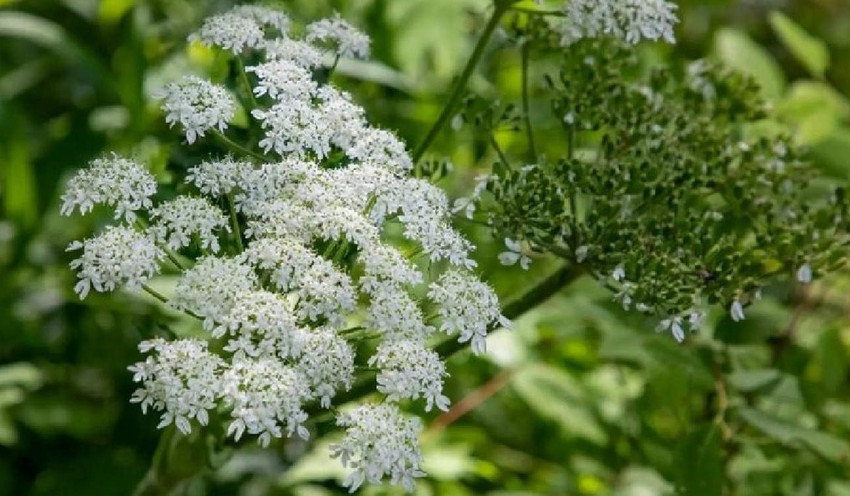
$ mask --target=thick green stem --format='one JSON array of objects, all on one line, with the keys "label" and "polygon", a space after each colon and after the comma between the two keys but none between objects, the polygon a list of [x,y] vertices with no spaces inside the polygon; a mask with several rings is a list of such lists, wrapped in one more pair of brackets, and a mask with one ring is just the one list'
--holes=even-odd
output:
[{"label": "thick green stem", "polygon": [[[534,308],[583,275],[584,271],[582,267],[573,265],[565,265],[559,269],[522,295],[506,304],[503,309],[503,314],[510,319],[514,319]],[[375,374],[369,373],[359,379],[350,390],[336,397],[335,403],[339,405],[358,399],[376,390]],[[448,338],[435,348],[442,358],[446,358],[468,347],[468,343],[461,343],[455,338]]]},{"label": "thick green stem", "polygon": [[487,44],[498,26],[501,19],[510,7],[510,2],[501,1],[496,3],[493,13],[475,47],[472,54],[460,76],[453,87],[452,92],[446,104],[438,118],[432,126],[421,143],[415,150],[413,156],[414,163],[418,163],[432,144],[441,130],[453,116],[461,100],[467,85],[475,69],[483,56]]},{"label": "thick green stem", "polygon": [[529,151],[529,158],[531,163],[536,163],[538,157],[530,114],[529,91],[529,70],[530,48],[530,42],[524,42],[521,50],[522,68],[522,104]]}]

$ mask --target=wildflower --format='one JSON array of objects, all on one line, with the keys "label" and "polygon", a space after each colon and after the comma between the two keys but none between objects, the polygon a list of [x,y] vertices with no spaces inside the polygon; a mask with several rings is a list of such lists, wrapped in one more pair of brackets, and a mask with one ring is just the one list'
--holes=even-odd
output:
[{"label": "wildflower", "polygon": [[351,388],[354,376],[354,351],[350,345],[330,328],[323,327],[304,334],[303,351],[297,362],[296,369],[306,380],[313,396],[320,399],[320,403],[323,408],[330,408],[331,401],[339,389],[343,388],[347,390]]},{"label": "wildflower", "polygon": [[804,263],[797,271],[796,276],[798,281],[804,284],[809,284],[812,282],[813,276],[811,267],[809,263]]},{"label": "wildflower", "polygon": [[76,208],[84,215],[91,211],[95,205],[101,204],[115,207],[115,219],[123,217],[130,224],[136,220],[136,211],[149,208],[153,205],[150,198],[157,192],[157,182],[144,166],[115,154],[109,156],[92,160],[87,168],[79,171],[66,185],[66,189],[61,198],[62,202],[61,211],[62,215],[71,215]]},{"label": "wildflower", "polygon": [[261,44],[264,38],[263,28],[249,15],[244,15],[237,11],[231,11],[222,14],[213,16],[206,19],[199,30],[188,37],[188,41],[196,41],[208,46],[215,46],[239,54],[245,49],[256,48]]},{"label": "wildflower", "polygon": [[279,10],[258,5],[240,5],[233,8],[230,12],[234,14],[248,19],[252,19],[262,27],[268,27],[276,29],[281,35],[285,35],[288,31],[290,26],[290,21],[289,16]]},{"label": "wildflower", "polygon": [[521,243],[505,237],[505,244],[508,249],[508,251],[500,253],[498,257],[503,266],[504,265],[508,266],[515,265],[518,261],[523,270],[528,270],[531,262],[530,258],[522,253]]},{"label": "wildflower", "polygon": [[158,242],[164,243],[170,250],[178,250],[190,244],[192,235],[198,236],[202,249],[218,252],[220,248],[218,238],[218,231],[230,232],[227,218],[221,210],[204,199],[185,196],[181,196],[173,200],[165,203],[151,211],[151,217],[158,220],[151,230]]},{"label": "wildflower", "polygon": [[327,18],[313,23],[307,26],[306,41],[313,43],[320,42],[332,47],[338,56],[365,59],[369,58],[371,41],[368,36],[364,34],[336,15],[332,18]]},{"label": "wildflower", "polygon": [[228,156],[221,159],[206,161],[189,169],[186,179],[189,183],[193,184],[203,193],[214,197],[218,197],[232,193],[242,180],[243,172],[251,168],[251,163],[235,161],[232,157]]},{"label": "wildflower", "polygon": [[612,36],[634,45],[644,39],[655,41],[661,39],[669,43],[676,43],[672,27],[679,21],[675,13],[677,6],[665,0],[570,0],[563,5],[564,20],[555,27],[561,35],[561,44],[566,47],[583,38],[594,38],[604,36]]},{"label": "wildflower", "polygon": [[82,255],[70,263],[70,267],[77,271],[78,282],[73,289],[84,300],[92,287],[99,292],[113,291],[118,288],[138,289],[159,272],[159,262],[164,256],[163,252],[156,246],[151,237],[133,229],[121,226],[110,226],[99,236],[82,241],[75,241],[69,245],[67,251],[83,250]]},{"label": "wildflower", "polygon": [[459,342],[471,341],[473,353],[480,354],[486,350],[486,337],[489,327],[494,326],[510,327],[511,323],[501,312],[497,296],[491,287],[470,275],[454,270],[449,270],[429,286],[428,297],[439,306],[438,313],[442,319],[441,330],[449,334],[459,333]]},{"label": "wildflower", "polygon": [[730,314],[733,321],[738,322],[745,320],[745,316],[744,314],[743,307],[740,301],[736,300],[730,305]]},{"label": "wildflower", "polygon": [[268,94],[268,96],[278,101],[287,102],[294,100],[306,101],[313,97],[319,87],[307,70],[291,62],[279,60],[264,63],[259,65],[246,67],[245,71],[256,74],[259,83],[253,88],[253,93],[258,97]]},{"label": "wildflower", "polygon": [[222,359],[208,351],[206,342],[193,339],[167,341],[161,338],[141,342],[138,349],[143,353],[155,352],[154,356],[148,356],[144,362],[138,362],[128,368],[133,374],[133,381],[143,385],[132,394],[131,402],[139,403],[144,413],[150,408],[163,412],[158,428],[163,428],[174,423],[183,434],[189,434],[191,430],[191,420],[195,420],[201,425],[207,425],[209,418],[208,412],[216,407],[216,403],[221,387],[219,374],[225,365]]},{"label": "wildflower", "polygon": [[184,128],[188,144],[194,143],[199,136],[203,137],[207,130],[214,129],[223,132],[234,115],[235,106],[230,96],[225,88],[213,84],[196,76],[189,75],[177,82],[171,83],[156,93],[155,97],[163,100],[162,109],[166,115],[166,122],[171,126],[178,123]]},{"label": "wildflower", "polygon": [[421,421],[417,418],[406,418],[396,406],[391,404],[363,405],[350,412],[337,416],[337,425],[346,429],[346,436],[341,442],[331,446],[331,456],[340,458],[344,466],[352,468],[353,472],[344,480],[344,485],[353,493],[365,482],[380,484],[387,475],[391,484],[402,485],[407,491],[413,491],[416,478],[426,475],[420,468],[422,458],[418,441],[418,437],[422,429]]},{"label": "wildflower", "polygon": [[624,280],[626,276],[624,268],[621,266],[617,266],[612,273],[612,277],[614,280],[619,282]]},{"label": "wildflower", "polygon": [[277,38],[272,40],[268,40],[263,43],[262,47],[266,54],[266,59],[270,61],[286,61],[307,70],[311,70],[321,65],[322,61],[322,56],[321,52],[309,43],[288,38]]},{"label": "wildflower", "polygon": [[237,296],[256,288],[258,281],[257,276],[241,257],[235,258],[226,258],[207,256],[198,260],[195,266],[184,272],[176,287],[174,297],[169,303],[179,310],[192,312],[204,319],[204,327],[209,330],[214,327],[214,323],[224,318],[230,311]]},{"label": "wildflower", "polygon": [[302,408],[302,403],[310,398],[310,392],[306,381],[298,372],[275,359],[265,358],[257,360],[246,360],[236,359],[224,373],[222,377],[222,396],[226,405],[230,407],[232,420],[227,429],[227,435],[238,441],[245,432],[252,435],[257,435],[260,446],[267,447],[272,438],[281,438],[285,430],[287,438],[295,434],[305,440],[309,438],[309,432],[303,424],[307,419],[307,415]]},{"label": "wildflower", "polygon": [[265,131],[265,137],[259,141],[259,146],[267,153],[273,150],[282,156],[291,155],[297,157],[304,157],[312,153],[317,159],[323,159],[329,155],[331,150],[331,142],[333,138],[332,130],[325,125],[322,119],[322,114],[315,109],[310,101],[292,100],[285,103],[277,103],[268,110],[256,109],[252,110],[252,116],[260,122],[262,127]]},{"label": "wildflower", "polygon": [[235,296],[229,312],[223,316],[212,332],[213,337],[220,338],[226,335],[231,336],[224,349],[234,354],[235,359],[270,357],[283,359],[296,356],[301,352],[304,331],[297,324],[293,307],[286,299],[277,294],[261,290],[250,290]]},{"label": "wildflower", "polygon": [[369,359],[368,365],[382,369],[377,378],[378,391],[387,395],[387,401],[391,402],[406,399],[417,399],[423,396],[426,400],[425,411],[430,411],[435,404],[439,410],[448,411],[449,400],[442,392],[443,380],[448,374],[445,366],[437,353],[424,347],[424,343],[414,341],[402,340],[400,341],[387,341],[378,346],[375,354]]}]

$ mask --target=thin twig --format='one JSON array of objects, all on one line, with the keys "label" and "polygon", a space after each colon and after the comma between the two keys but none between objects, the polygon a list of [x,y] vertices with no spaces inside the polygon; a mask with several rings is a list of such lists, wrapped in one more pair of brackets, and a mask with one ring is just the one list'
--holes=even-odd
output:
[{"label": "thin twig", "polygon": [[426,429],[426,432],[436,432],[444,429],[485,402],[504,388],[509,382],[515,372],[513,369],[507,369],[498,374],[489,381],[469,394],[440,416]]}]

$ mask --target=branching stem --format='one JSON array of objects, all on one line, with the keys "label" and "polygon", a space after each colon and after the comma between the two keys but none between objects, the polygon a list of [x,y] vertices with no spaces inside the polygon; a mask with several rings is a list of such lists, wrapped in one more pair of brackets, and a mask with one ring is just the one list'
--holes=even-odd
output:
[{"label": "branching stem", "polygon": [[494,10],[471,55],[462,73],[455,83],[451,93],[443,110],[413,154],[413,163],[418,163],[432,144],[441,130],[453,116],[461,100],[468,83],[475,69],[483,56],[487,45],[505,13],[510,9],[510,2],[496,2]]}]

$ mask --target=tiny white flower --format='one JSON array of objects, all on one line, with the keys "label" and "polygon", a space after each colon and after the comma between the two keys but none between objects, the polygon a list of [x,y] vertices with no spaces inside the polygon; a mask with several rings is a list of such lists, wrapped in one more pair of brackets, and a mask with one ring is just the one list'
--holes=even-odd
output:
[{"label": "tiny white flower", "polygon": [[625,271],[625,269],[621,266],[617,266],[612,273],[612,277],[614,280],[619,282],[624,280],[626,276]]},{"label": "tiny white flower", "polygon": [[579,263],[583,263],[586,259],[588,254],[589,248],[586,244],[578,247],[575,251],[576,261]]},{"label": "tiny white flower", "polygon": [[745,320],[745,317],[743,307],[740,301],[736,300],[731,304],[730,310],[730,314],[733,321],[738,322]]},{"label": "tiny white flower", "polygon": [[528,270],[531,262],[530,258],[522,253],[521,244],[520,242],[505,238],[505,244],[508,249],[508,251],[500,253],[498,257],[502,265],[509,266],[513,265],[519,262],[523,270]]},{"label": "tiny white flower", "polygon": [[671,327],[671,331],[674,338],[679,342],[683,342],[685,338],[685,334],[683,329],[679,317],[673,320]]},{"label": "tiny white flower", "polygon": [[811,267],[809,263],[804,263],[797,271],[796,276],[798,281],[804,284],[808,284],[812,282],[813,276]]}]

